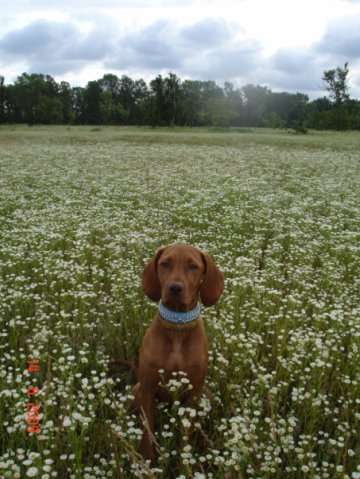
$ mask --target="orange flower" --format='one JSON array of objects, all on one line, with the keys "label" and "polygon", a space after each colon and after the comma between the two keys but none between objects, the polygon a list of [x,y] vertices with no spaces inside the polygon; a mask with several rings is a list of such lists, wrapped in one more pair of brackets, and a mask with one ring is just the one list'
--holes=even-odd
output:
[{"label": "orange flower", "polygon": [[30,386],[27,390],[27,394],[28,396],[32,396],[36,395],[39,391],[39,388],[35,386],[31,387]]},{"label": "orange flower", "polygon": [[30,433],[39,433],[40,431],[41,430],[39,425],[29,425],[27,428],[27,432]]},{"label": "orange flower", "polygon": [[26,423],[30,426],[34,426],[39,425],[39,416],[37,415],[33,416],[27,416],[26,419]]},{"label": "orange flower", "polygon": [[28,363],[27,370],[32,373],[36,373],[40,371],[39,359],[31,359],[27,361],[29,362]]},{"label": "orange flower", "polygon": [[27,403],[26,407],[28,412],[34,411],[39,412],[40,408],[40,404],[33,403],[29,402],[30,403]]},{"label": "orange flower", "polygon": [[29,411],[25,414],[25,416],[26,422],[30,424],[30,423],[39,422],[39,413],[37,409],[33,409]]}]

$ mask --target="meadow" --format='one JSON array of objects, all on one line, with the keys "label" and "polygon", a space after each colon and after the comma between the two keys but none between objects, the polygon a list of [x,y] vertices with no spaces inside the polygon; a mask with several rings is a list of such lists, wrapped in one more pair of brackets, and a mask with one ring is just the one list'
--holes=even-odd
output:
[{"label": "meadow", "polygon": [[[4,126],[0,128],[0,478],[84,479],[145,477],[188,479],[303,478],[360,479],[360,133],[310,132],[307,136],[268,130],[149,129],[105,127],[48,127]],[[128,412],[133,381],[131,373],[121,368],[109,368],[109,360],[120,358],[135,359],[143,333],[156,311],[156,305],[145,298],[139,282],[143,266],[159,246],[175,242],[192,243],[211,254],[225,274],[225,292],[217,306],[202,309],[211,351],[207,384],[214,398],[203,398],[196,408],[185,408],[175,398],[183,380],[179,375],[168,385],[175,397],[172,406],[159,404],[157,418],[158,463],[152,470],[136,452],[141,432],[137,419]],[[30,400],[39,404],[39,433],[28,433],[25,412]],[[40,372],[27,371],[28,358],[39,359]],[[39,390],[29,398],[31,387]]]}]

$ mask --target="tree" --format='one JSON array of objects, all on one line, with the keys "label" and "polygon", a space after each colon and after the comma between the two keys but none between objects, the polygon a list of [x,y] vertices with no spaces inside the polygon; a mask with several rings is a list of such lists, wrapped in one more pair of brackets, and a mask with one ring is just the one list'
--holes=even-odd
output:
[{"label": "tree", "polygon": [[99,81],[100,86],[103,91],[110,92],[113,98],[116,98],[120,93],[121,84],[120,80],[116,75],[112,74],[105,74]]},{"label": "tree", "polygon": [[347,76],[349,72],[348,63],[345,63],[344,68],[338,67],[335,69],[324,71],[323,79],[327,85],[326,87],[330,94],[330,97],[333,101],[335,106],[333,115],[335,128],[339,130],[344,130],[350,128],[351,124],[351,119],[347,107],[349,99],[347,80]]},{"label": "tree", "polygon": [[90,81],[87,85],[85,92],[84,98],[85,102],[85,122],[91,124],[101,124],[102,122],[103,105],[102,104],[102,92],[101,87],[98,81]]},{"label": "tree", "polygon": [[307,109],[307,123],[310,128],[319,129],[321,130],[331,128],[331,111],[333,107],[331,102],[328,97],[323,97],[314,100],[308,104]]},{"label": "tree", "polygon": [[200,125],[200,114],[202,98],[201,87],[202,82],[194,80],[186,80],[181,84],[179,93],[180,99],[177,110],[177,116],[178,120],[181,125],[198,126]]},{"label": "tree", "polygon": [[20,108],[19,110],[17,99],[17,92],[16,88],[14,84],[10,84],[6,86],[5,95],[6,118],[8,122],[20,123],[24,120],[21,117]]},{"label": "tree", "polygon": [[15,80],[13,93],[14,109],[16,113],[16,121],[22,121],[30,124],[43,123],[58,123],[62,121],[62,113],[58,97],[59,91],[56,81],[49,75],[37,74],[36,73],[30,74],[24,73]]},{"label": "tree", "polygon": [[120,80],[120,94],[119,98],[122,106],[126,113],[126,117],[130,123],[132,122],[135,103],[134,94],[135,83],[133,79],[132,79],[126,75],[123,75]]},{"label": "tree", "polygon": [[264,115],[267,107],[267,103],[271,92],[267,87],[256,85],[248,84],[243,87],[242,90],[244,98],[244,111],[242,123],[245,126],[263,126],[264,122]]},{"label": "tree", "polygon": [[238,89],[229,81],[220,86],[214,81],[182,80],[173,73],[169,73],[165,78],[159,75],[151,81],[149,87],[143,79],[135,80],[125,75],[120,78],[111,73],[104,75],[101,79],[89,82],[86,87],[71,87],[69,83],[63,81],[58,84],[50,75],[22,73],[14,83],[5,85],[4,77],[0,75],[0,122],[13,122],[35,124],[42,123],[111,124],[211,126],[254,126],[289,127],[301,131],[307,127],[321,129],[360,129],[360,101],[349,98],[347,81],[348,63],[344,67],[326,71],[323,77],[330,95],[310,102],[307,96],[301,93],[273,92],[268,88],[260,85],[247,85]]},{"label": "tree", "polygon": [[240,89],[235,89],[233,84],[229,82],[224,82],[224,92],[226,97],[229,110],[231,110],[231,121],[232,125],[239,126],[241,125],[241,119],[243,112],[244,103],[243,94]]},{"label": "tree", "polygon": [[120,80],[116,75],[112,74],[105,74],[98,82],[102,92],[101,95],[100,107],[103,120],[106,123],[121,123],[120,115],[118,115],[120,100],[120,94],[121,84]]},{"label": "tree", "polygon": [[214,119],[217,124],[222,115],[217,116],[214,111],[216,107],[217,102],[220,107],[224,98],[224,92],[222,88],[217,85],[215,81],[201,81],[200,86],[201,98],[199,116],[200,120],[200,124],[205,125],[214,125]]},{"label": "tree", "polygon": [[39,100],[36,110],[36,118],[34,123],[51,124],[61,124],[63,120],[63,106],[60,98],[42,95]]},{"label": "tree", "polygon": [[298,93],[294,94],[283,92],[270,92],[268,98],[264,115],[266,119],[266,126],[297,128],[305,127],[306,107],[309,99],[306,95]]},{"label": "tree", "polygon": [[5,90],[4,77],[0,75],[0,123],[1,123],[5,122],[6,118],[5,117]]},{"label": "tree", "polygon": [[78,124],[82,124],[86,123],[86,106],[85,93],[85,89],[81,87],[73,87],[72,90],[72,109],[74,116],[74,121]]},{"label": "tree", "polygon": [[174,126],[176,123],[177,103],[179,95],[180,89],[180,79],[173,73],[169,73],[169,76],[164,80],[165,88],[165,92],[168,114],[167,120],[169,125]]},{"label": "tree", "polygon": [[237,115],[236,111],[232,107],[230,103],[228,98],[225,97],[221,98],[213,98],[208,100],[207,107],[208,120],[212,126],[223,127],[228,127],[232,125]]},{"label": "tree", "polygon": [[149,101],[150,97],[148,88],[146,83],[143,79],[139,79],[134,82],[133,95],[134,100],[134,104],[132,112],[132,117],[131,119],[134,124],[150,124],[150,114]]},{"label": "tree", "polygon": [[330,70],[324,71],[323,80],[326,84],[326,89],[330,92],[330,97],[334,100],[336,105],[338,106],[346,102],[349,98],[347,81],[347,77],[349,72],[348,63],[345,64],[343,69],[339,67]]},{"label": "tree", "polygon": [[64,123],[68,124],[73,122],[75,115],[73,109],[73,93],[70,85],[68,82],[62,81],[59,87],[59,98],[61,102],[62,106],[62,118]]},{"label": "tree", "polygon": [[151,122],[153,126],[158,125],[162,125],[164,116],[165,94],[164,81],[161,75],[158,75],[155,79],[150,82],[152,101],[150,105],[151,110]]}]

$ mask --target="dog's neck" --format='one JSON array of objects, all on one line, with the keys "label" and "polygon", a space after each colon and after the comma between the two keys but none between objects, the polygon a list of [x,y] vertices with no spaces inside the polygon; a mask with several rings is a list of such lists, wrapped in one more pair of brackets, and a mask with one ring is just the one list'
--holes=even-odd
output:
[{"label": "dog's neck", "polygon": [[195,321],[199,318],[201,311],[201,307],[199,303],[197,304],[195,308],[190,311],[184,312],[179,312],[169,309],[160,302],[159,307],[158,315],[164,325],[176,329],[187,329],[192,327],[196,325],[197,321]]}]

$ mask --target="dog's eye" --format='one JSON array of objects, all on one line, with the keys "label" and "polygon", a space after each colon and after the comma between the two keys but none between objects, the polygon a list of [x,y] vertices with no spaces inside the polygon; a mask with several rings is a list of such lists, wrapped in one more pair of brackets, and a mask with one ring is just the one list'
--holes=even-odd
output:
[{"label": "dog's eye", "polygon": [[189,264],[189,269],[190,271],[194,271],[198,270],[198,266],[195,264]]},{"label": "dog's eye", "polygon": [[160,267],[165,269],[170,267],[170,262],[166,261],[164,261],[159,264]]}]

